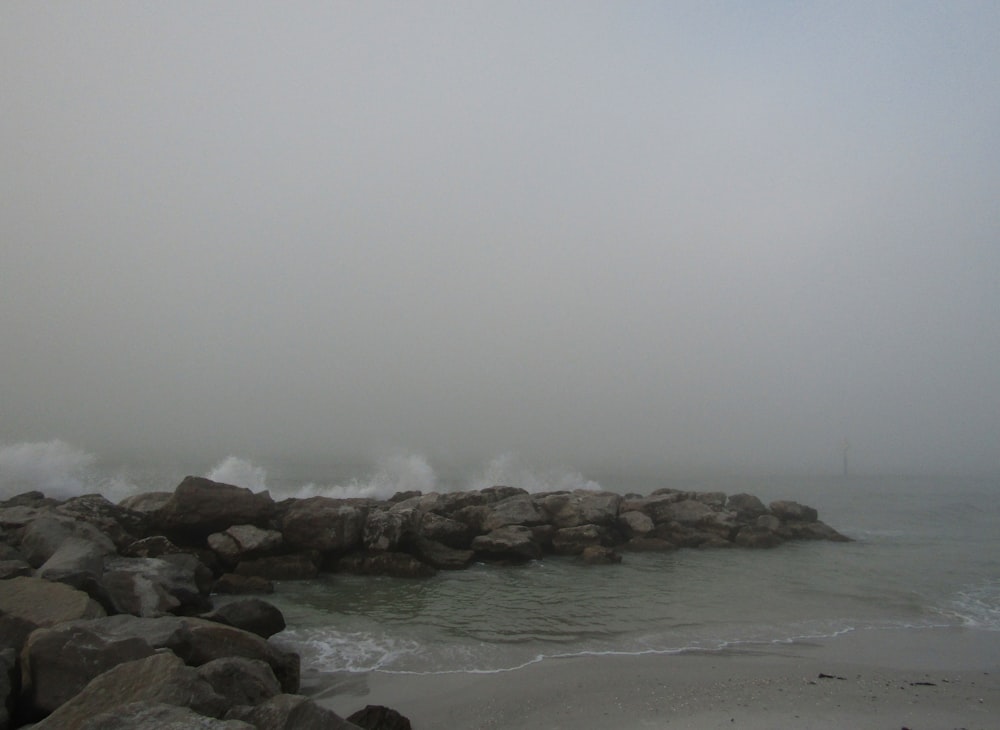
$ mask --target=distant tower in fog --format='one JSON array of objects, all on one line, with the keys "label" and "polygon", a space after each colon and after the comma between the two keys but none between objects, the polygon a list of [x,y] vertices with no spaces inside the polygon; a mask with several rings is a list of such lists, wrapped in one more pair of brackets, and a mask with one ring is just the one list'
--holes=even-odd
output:
[{"label": "distant tower in fog", "polygon": [[847,478],[849,473],[848,466],[848,452],[850,445],[847,439],[845,438],[842,445],[842,457],[843,477]]}]

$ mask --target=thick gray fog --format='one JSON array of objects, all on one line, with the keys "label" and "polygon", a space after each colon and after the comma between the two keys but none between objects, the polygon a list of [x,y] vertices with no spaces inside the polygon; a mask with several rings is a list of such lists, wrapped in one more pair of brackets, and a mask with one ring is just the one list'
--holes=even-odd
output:
[{"label": "thick gray fog", "polygon": [[503,453],[579,469],[775,469],[838,473],[845,437],[857,470],[998,473],[1000,464],[1000,5],[994,3],[253,3],[24,2],[0,5],[0,443],[61,439],[101,454],[337,460],[404,448],[444,461],[481,460]]}]

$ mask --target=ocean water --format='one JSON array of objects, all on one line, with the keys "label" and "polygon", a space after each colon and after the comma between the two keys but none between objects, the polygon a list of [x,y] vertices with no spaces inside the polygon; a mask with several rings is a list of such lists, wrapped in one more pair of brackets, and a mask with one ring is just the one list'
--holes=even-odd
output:
[{"label": "ocean water", "polygon": [[[961,625],[984,633],[1000,630],[1000,479],[889,476],[645,479],[633,476],[591,478],[570,470],[532,470],[511,457],[501,457],[463,475],[441,478],[421,456],[401,453],[359,472],[327,479],[269,472],[257,465],[230,456],[204,472],[207,476],[276,495],[385,496],[404,489],[478,488],[500,483],[536,490],[584,488],[643,494],[660,487],[753,493],[765,500],[793,499],[818,508],[821,519],[855,540],[849,543],[796,542],[770,550],[713,549],[625,555],[620,566],[584,566],[569,558],[550,557],[521,566],[481,565],[417,581],[332,574],[307,582],[281,582],[271,599],[284,612],[289,628],[274,639],[302,656],[305,680],[333,674],[376,672],[410,673],[499,672],[568,655],[670,653],[836,636],[847,632]],[[162,469],[102,467],[98,458],[60,442],[0,447],[0,496],[35,487],[60,496],[99,490],[112,499],[148,489],[172,489],[184,474]]]}]

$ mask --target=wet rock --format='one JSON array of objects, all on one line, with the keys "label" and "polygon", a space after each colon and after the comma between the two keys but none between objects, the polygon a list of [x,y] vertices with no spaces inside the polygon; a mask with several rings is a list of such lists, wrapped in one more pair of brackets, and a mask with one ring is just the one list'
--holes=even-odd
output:
[{"label": "wet rock", "polygon": [[129,557],[155,558],[171,554],[178,554],[186,551],[177,546],[164,536],[158,535],[144,538],[135,541],[131,543],[122,550],[122,555]]},{"label": "wet rock", "polygon": [[522,561],[540,558],[542,553],[541,547],[535,538],[535,534],[531,528],[520,525],[511,525],[496,529],[485,535],[480,535],[473,540],[471,546],[473,551],[491,559],[513,560]]},{"label": "wet rock", "polygon": [[586,547],[597,546],[609,546],[612,541],[607,529],[599,526],[587,524],[576,527],[564,528],[556,531],[552,539],[553,549],[557,554],[566,555],[580,555]]},{"label": "wet rock", "polygon": [[605,565],[622,563],[622,556],[617,552],[611,548],[596,545],[592,545],[584,548],[580,555],[583,562],[588,565]]},{"label": "wet rock", "polygon": [[634,537],[645,536],[651,532],[654,528],[654,522],[645,514],[636,510],[632,510],[622,513],[619,517],[619,524],[627,536]]},{"label": "wet rock", "polygon": [[136,512],[142,513],[148,515],[161,509],[170,500],[173,495],[171,492],[161,492],[146,492],[129,496],[125,498],[118,503],[120,507]]},{"label": "wet rock", "polygon": [[226,698],[229,706],[258,704],[281,693],[281,687],[269,665],[263,661],[246,659],[241,657],[224,657],[207,662],[198,668],[198,674],[209,682],[216,693]]},{"label": "wet rock", "polygon": [[106,554],[113,554],[117,552],[117,548],[111,539],[104,534],[96,527],[88,523],[75,520],[71,517],[49,513],[42,515],[31,521],[24,527],[20,544],[20,548],[28,563],[37,568],[51,558],[65,541],[72,537],[88,540],[96,545]]},{"label": "wet rock", "polygon": [[235,595],[260,594],[274,594],[274,587],[271,581],[263,577],[248,575],[240,575],[232,573],[225,573],[214,582],[212,589],[215,593]]},{"label": "wet rock", "polygon": [[610,526],[616,522],[622,498],[615,493],[583,490],[578,490],[571,492],[550,494],[539,499],[539,506],[548,515],[550,523],[559,528],[567,528],[590,524]]},{"label": "wet rock", "polygon": [[266,639],[275,634],[285,629],[286,625],[283,614],[278,608],[267,602],[259,599],[251,598],[229,602],[208,613],[202,615],[201,618],[225,624],[253,633]]},{"label": "wet rock", "polygon": [[146,706],[156,703],[186,707],[201,715],[220,717],[225,711],[227,703],[194,668],[186,666],[180,658],[170,653],[157,653],[139,660],[122,663],[97,676],[81,691],[36,725],[32,730],[76,730],[86,726],[89,720],[104,713],[110,713],[123,706],[141,703]]},{"label": "wet rock", "polygon": [[754,525],[749,525],[740,529],[734,540],[737,546],[748,548],[771,548],[776,547],[785,541],[773,530],[766,527]]},{"label": "wet rock", "polygon": [[138,537],[147,533],[149,528],[147,515],[114,504],[99,494],[88,494],[67,500],[55,509],[56,513],[93,525],[112,540],[118,550],[123,549]]},{"label": "wet rock", "polygon": [[428,512],[422,515],[419,525],[418,533],[421,537],[447,546],[454,549],[463,550],[468,548],[474,535],[467,524],[432,512]]},{"label": "wet rock", "polygon": [[481,528],[486,531],[491,531],[509,525],[524,525],[529,526],[542,524],[546,521],[544,516],[534,503],[530,496],[526,494],[516,494],[493,504],[481,524]]},{"label": "wet rock", "polygon": [[9,559],[7,560],[0,560],[0,580],[5,580],[16,577],[23,576],[32,576],[33,570],[26,561],[19,559]]},{"label": "wet rock", "polygon": [[72,620],[97,618],[106,615],[105,610],[86,593],[61,583],[56,583],[33,577],[17,577],[3,582],[0,592],[0,613],[27,620],[38,626],[45,627]]},{"label": "wet rock", "polygon": [[255,706],[239,706],[231,708],[225,715],[226,719],[238,719],[249,723],[258,730],[357,730],[357,726],[345,720],[332,711],[318,705],[306,697],[300,695],[282,694],[271,698]]},{"label": "wet rock", "polygon": [[637,536],[629,540],[624,546],[626,550],[637,552],[668,552],[678,550],[677,545],[664,539],[655,537]]},{"label": "wet rock", "polygon": [[433,540],[417,538],[414,548],[417,556],[424,562],[438,569],[449,570],[464,569],[473,561],[475,553],[471,550],[455,549]]},{"label": "wet rock", "polygon": [[314,497],[296,501],[288,507],[281,519],[281,529],[286,545],[295,550],[313,550],[323,553],[330,552],[343,553],[360,546],[368,508],[347,501],[321,497]]},{"label": "wet rock", "polygon": [[797,502],[785,500],[780,500],[769,503],[770,511],[777,517],[784,522],[815,522],[818,518],[818,513],[814,508],[803,505]]},{"label": "wet rock", "polygon": [[197,613],[209,609],[208,593],[211,583],[211,572],[192,555],[184,554],[170,554],[160,558],[134,558],[116,557],[105,560],[105,573],[102,583],[112,604],[117,612],[146,617],[162,616],[171,613]]},{"label": "wet rock", "polygon": [[199,714],[189,708],[162,703],[149,704],[144,702],[137,702],[121,706],[83,721],[78,730],[135,730],[140,728],[144,730],[256,730],[253,725],[237,720],[223,720]]},{"label": "wet rock", "polygon": [[347,717],[347,721],[365,730],[411,730],[411,725],[409,720],[398,712],[390,708],[378,705],[369,705]]},{"label": "wet rock", "polygon": [[150,516],[155,528],[159,529],[169,536],[176,534],[190,541],[202,540],[212,533],[224,530],[234,525],[266,525],[268,519],[274,510],[274,504],[268,492],[255,493],[248,489],[216,482],[205,478],[189,476],[182,481],[168,500]]},{"label": "wet rock", "polygon": [[413,530],[416,514],[413,510],[388,511],[384,510],[373,510],[368,513],[364,525],[362,542],[366,550],[389,551],[396,551],[404,541],[412,537]]},{"label": "wet rock", "polygon": [[739,520],[743,522],[749,522],[754,520],[768,512],[767,508],[760,499],[753,495],[743,493],[739,493],[730,496],[726,502],[727,509],[736,513]]},{"label": "wet rock", "polygon": [[279,531],[262,529],[252,525],[235,525],[222,532],[209,535],[207,541],[210,548],[228,565],[234,565],[243,560],[280,551],[283,545],[283,536]]},{"label": "wet rock", "polygon": [[117,665],[152,655],[155,649],[145,641],[135,637],[116,638],[103,636],[89,628],[71,623],[34,631],[29,637],[21,653],[24,700],[36,716],[48,715],[83,689],[90,680]]}]

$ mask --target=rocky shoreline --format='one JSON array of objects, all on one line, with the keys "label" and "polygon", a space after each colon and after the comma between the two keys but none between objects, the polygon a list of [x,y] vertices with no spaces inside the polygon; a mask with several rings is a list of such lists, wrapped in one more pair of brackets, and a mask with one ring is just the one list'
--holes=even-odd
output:
[{"label": "rocky shoreline", "polygon": [[581,491],[534,494],[509,486],[442,494],[400,493],[388,500],[314,498],[274,501],[269,494],[189,476],[172,492],[139,494],[114,504],[96,494],[59,501],[31,491],[0,503],[0,730],[33,724],[33,728],[257,728],[409,728],[408,720],[386,707],[368,707],[345,720],[299,694],[299,658],[267,640],[285,627],[281,612],[260,598],[242,598],[213,610],[212,594],[268,594],[275,580],[310,579],[322,572],[348,572],[418,578],[480,562],[525,562],[551,554],[575,556],[584,564],[621,562],[623,551],[668,551],[683,548],[773,548],[788,540],[849,540],[819,520],[816,509],[785,500],[765,505],[753,495],[659,490],[647,496]]}]

